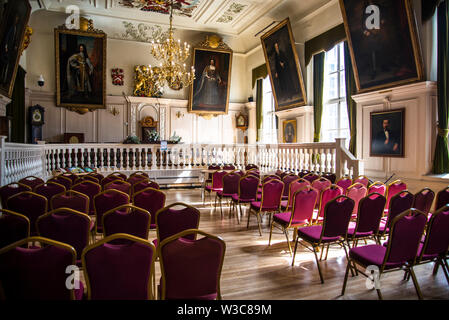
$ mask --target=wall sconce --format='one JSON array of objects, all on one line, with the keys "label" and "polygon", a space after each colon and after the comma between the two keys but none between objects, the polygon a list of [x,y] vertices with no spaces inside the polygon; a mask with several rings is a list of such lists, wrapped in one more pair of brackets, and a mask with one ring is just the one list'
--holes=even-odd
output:
[{"label": "wall sconce", "polygon": [[44,86],[45,82],[45,78],[44,80],[42,73],[39,77],[37,82],[39,87],[40,87]]},{"label": "wall sconce", "polygon": [[119,113],[120,115],[120,110],[114,106],[112,106],[108,108],[108,111],[114,116],[118,115]]},{"label": "wall sconce", "polygon": [[184,113],[183,113],[180,111],[179,110],[176,114],[177,119],[178,118],[180,118],[184,117]]}]

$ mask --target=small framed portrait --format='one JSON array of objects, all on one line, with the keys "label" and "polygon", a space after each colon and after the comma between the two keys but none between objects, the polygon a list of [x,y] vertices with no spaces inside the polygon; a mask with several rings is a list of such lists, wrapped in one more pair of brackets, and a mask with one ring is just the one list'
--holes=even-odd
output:
[{"label": "small framed portrait", "polygon": [[297,128],[297,121],[296,119],[294,120],[285,120],[283,123],[283,143],[296,143],[297,141],[297,134],[296,136]]},{"label": "small framed portrait", "polygon": [[281,22],[275,27],[262,36],[261,40],[266,62],[267,68],[269,74],[275,101],[275,107],[276,111],[283,110],[305,105],[307,100],[303,78],[289,19],[287,18]]},{"label": "small framed portrait", "polygon": [[404,130],[405,108],[379,112],[371,112],[370,117],[371,130],[370,149],[370,156],[375,157],[404,157]]},{"label": "small framed portrait", "polygon": [[236,126],[238,129],[245,130],[248,128],[248,119],[246,115],[240,113],[236,118]]},{"label": "small framed portrait", "polygon": [[232,51],[227,49],[215,49],[209,48],[195,47],[193,50],[193,63],[195,70],[195,79],[193,83],[190,87],[189,104],[189,112],[203,114],[227,114],[229,102],[230,82],[232,62]]},{"label": "small framed portrait", "polygon": [[[31,7],[28,0],[15,0],[13,1],[8,1],[6,7],[2,7],[0,11],[1,20],[0,21],[0,93],[6,97],[11,98],[18,66],[22,50],[22,46],[25,33],[31,10]],[[5,6],[4,1],[0,1],[0,6]]]},{"label": "small framed portrait", "polygon": [[62,107],[73,108],[104,109],[106,96],[106,34],[98,30],[89,30],[85,31],[77,30],[69,30],[61,27],[55,30],[56,72],[57,106]]},{"label": "small framed portrait", "polygon": [[410,0],[378,0],[374,1],[368,0],[339,0],[348,42],[358,92],[366,92],[423,80],[423,65],[421,51],[414,14]]}]

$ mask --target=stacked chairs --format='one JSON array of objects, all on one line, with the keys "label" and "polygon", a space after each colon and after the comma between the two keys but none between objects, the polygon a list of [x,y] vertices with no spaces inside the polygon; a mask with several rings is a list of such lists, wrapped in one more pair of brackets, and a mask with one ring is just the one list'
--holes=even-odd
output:
[{"label": "stacked chairs", "polygon": [[[220,238],[199,230],[194,229],[190,229],[167,238],[161,242],[157,249],[160,260],[161,272],[162,276],[158,291],[160,299],[165,300],[173,299],[177,300],[182,299],[221,300],[220,280],[226,247],[225,242]],[[196,237],[194,241],[185,238],[190,236]],[[204,236],[200,239],[197,239],[197,235]]]},{"label": "stacked chairs", "polygon": [[[220,204],[221,217],[223,218],[223,204],[222,202],[223,198],[230,199],[232,199],[232,196],[238,194],[239,182],[239,181],[241,177],[238,173],[232,172],[230,172],[223,176],[223,181],[222,183],[223,189],[216,192],[216,196],[219,200]],[[217,200],[217,198],[215,202],[216,204]],[[231,214],[231,211],[228,212]]]},{"label": "stacked chairs", "polygon": [[359,182],[355,182],[353,185],[348,188],[346,194],[349,198],[353,199],[355,203],[352,218],[356,218],[357,217],[358,207],[359,201],[367,195],[367,187],[363,184]]},{"label": "stacked chairs", "polygon": [[5,209],[0,209],[0,249],[15,242],[25,238],[29,237],[30,233],[30,223],[29,219],[25,216],[21,214]]},{"label": "stacked chairs", "polygon": [[[418,297],[422,300],[422,295],[413,270],[413,266],[416,259],[416,256],[425,227],[427,219],[426,215],[418,210],[414,209],[408,209],[395,217],[392,221],[387,244],[383,245],[375,244],[351,248],[349,251],[349,256],[341,295],[344,295],[347,283],[349,270],[354,266],[358,275],[359,272],[368,277],[372,276],[358,269],[358,265],[364,268],[371,266],[375,266],[379,270],[375,280],[380,279],[383,273],[404,270],[411,274]],[[382,299],[381,289],[375,281],[375,286],[379,299]]]},{"label": "stacked chairs", "polygon": [[346,176],[341,178],[337,181],[336,185],[340,186],[343,190],[345,195],[347,190],[353,183],[352,179],[349,177]]},{"label": "stacked chairs", "polygon": [[150,213],[151,216],[150,229],[156,229],[156,224],[155,219],[157,211],[165,207],[166,195],[161,191],[157,189],[149,188],[140,191],[132,195],[132,203],[136,206],[146,210]]},{"label": "stacked chairs", "polygon": [[343,188],[342,188],[337,185],[331,185],[331,186],[325,189],[321,194],[318,207],[317,209],[316,216],[314,219],[313,223],[321,223],[323,220],[325,208],[327,204],[327,203],[331,201],[339,196],[344,195],[344,193]]},{"label": "stacked chairs", "polygon": [[435,193],[429,188],[424,188],[414,195],[414,198],[412,207],[419,210],[428,215],[429,214],[435,197]]},{"label": "stacked chairs", "polygon": [[33,191],[36,186],[37,186],[44,183],[45,181],[40,178],[33,176],[29,176],[19,180],[18,183],[20,183],[29,186]]},{"label": "stacked chairs", "polygon": [[63,185],[68,191],[72,186],[72,180],[69,178],[63,175],[59,175],[47,180],[47,184],[49,182],[54,182]]},{"label": "stacked chairs", "polygon": [[113,234],[85,248],[82,254],[82,260],[83,270],[87,287],[87,299],[92,300],[144,300],[153,299],[152,280],[154,276],[154,263],[156,255],[155,247],[148,240],[122,233]]},{"label": "stacked chairs", "polygon": [[[292,209],[293,203],[294,194],[299,190],[305,187],[310,186],[311,186],[310,182],[301,178],[299,178],[290,183],[289,188],[289,196],[288,200],[282,200],[281,203],[281,209],[284,211],[289,211]],[[319,195],[318,197],[318,202],[319,200]]]},{"label": "stacked chairs", "polygon": [[129,195],[131,195],[131,184],[123,180],[117,179],[104,185],[103,190],[103,191],[111,189],[114,189],[125,193]]},{"label": "stacked chairs", "polygon": [[435,211],[438,210],[447,204],[449,204],[449,185],[448,187],[444,189],[439,191],[436,196]]},{"label": "stacked chairs", "polygon": [[[317,255],[318,248],[322,245],[327,245],[326,259],[330,244],[337,244],[343,247],[347,258],[348,256],[345,244],[348,227],[353,209],[354,205],[354,201],[346,196],[341,195],[326,204],[324,211],[322,225],[316,225],[303,227],[298,229],[294,252],[292,262],[293,267],[298,243],[299,243],[314,253],[315,258],[319,273],[321,283],[324,283],[324,281]],[[311,248],[300,242],[300,239],[309,244]],[[321,252],[321,257],[323,256],[324,248]]]},{"label": "stacked chairs", "polygon": [[88,196],[89,198],[89,212],[90,216],[95,214],[94,205],[94,197],[100,193],[101,191],[101,186],[98,184],[91,181],[83,181],[79,183],[74,185],[73,185],[71,190],[73,190],[84,194]]},{"label": "stacked chairs", "polygon": [[[212,174],[212,184],[210,185],[205,185],[204,190],[205,193],[206,191],[209,195],[210,203],[211,201],[211,193],[214,192],[221,191],[223,188],[223,178],[227,173],[226,171],[218,170]],[[215,205],[216,207],[216,202]]]},{"label": "stacked chairs", "polygon": [[[82,282],[73,283],[73,288],[68,288],[66,283],[68,275],[66,272],[69,266],[75,265],[76,259],[76,253],[74,248],[69,245],[56,241],[40,237],[30,237],[14,243],[4,248],[0,249],[0,282],[2,283],[3,293],[6,300],[81,300],[83,296],[84,287]],[[26,250],[22,247],[34,242],[39,242],[42,247],[31,247]]]},{"label": "stacked chairs", "polygon": [[374,193],[378,193],[385,197],[386,193],[387,187],[384,183],[377,181],[373,182],[368,188],[368,194]]},{"label": "stacked chairs", "polygon": [[6,209],[7,207],[7,200],[12,196],[20,193],[26,191],[32,191],[31,187],[28,186],[20,183],[11,183],[9,184],[1,187],[0,190],[0,196],[2,208]]},{"label": "stacked chairs", "polygon": [[47,199],[43,196],[29,191],[24,191],[9,198],[7,204],[7,208],[12,211],[19,213],[27,217],[30,221],[30,235],[32,236],[36,234],[36,221],[38,217],[46,213],[48,208],[48,203]]},{"label": "stacked chairs", "polygon": [[60,208],[66,207],[89,215],[90,210],[89,209],[89,204],[90,200],[88,196],[82,193],[73,190],[69,190],[64,193],[53,196],[50,201],[50,210],[54,210]]},{"label": "stacked chairs", "polygon": [[48,182],[43,184],[42,184],[35,187],[34,190],[35,193],[42,195],[47,198],[47,201],[50,202],[51,198],[56,195],[59,194],[66,192],[66,188],[62,185],[55,182]]},{"label": "stacked chairs", "polygon": [[270,229],[269,243],[268,244],[270,247],[271,242],[273,227],[276,226],[282,230],[286,237],[290,254],[292,254],[292,250],[288,234],[288,229],[294,228],[296,231],[298,227],[311,224],[314,211],[315,205],[319,198],[319,192],[315,189],[309,186],[305,186],[294,193],[292,203],[292,211],[284,212],[274,214]]},{"label": "stacked chairs", "polygon": [[400,180],[396,180],[388,185],[386,194],[387,204],[386,202],[385,214],[388,214],[390,207],[390,203],[392,198],[397,194],[407,189],[407,185],[403,182]]},{"label": "stacked chairs", "polygon": [[112,209],[102,215],[102,219],[103,233],[105,237],[118,233],[126,233],[144,239],[148,239],[151,218],[150,217],[150,213],[146,210],[135,206],[131,204],[125,204]]},{"label": "stacked chairs", "polygon": [[95,229],[95,233],[103,233],[103,224],[102,226],[103,218],[103,214],[107,212],[122,205],[130,203],[130,199],[129,195],[120,191],[114,189],[110,189],[102,192],[98,194],[94,197],[94,210],[96,217]]},{"label": "stacked chairs", "polygon": [[139,181],[133,185],[132,186],[132,194],[134,194],[138,192],[147,188],[160,189],[160,187],[158,183],[154,181],[148,180],[150,179],[145,179]]},{"label": "stacked chairs", "polygon": [[[257,194],[259,182],[259,178],[255,176],[249,174],[244,176],[239,179],[238,189],[238,193],[231,197],[234,205],[239,207],[240,215],[242,217],[242,212],[241,203],[250,203],[257,200]],[[238,221],[239,224],[239,218]]]}]

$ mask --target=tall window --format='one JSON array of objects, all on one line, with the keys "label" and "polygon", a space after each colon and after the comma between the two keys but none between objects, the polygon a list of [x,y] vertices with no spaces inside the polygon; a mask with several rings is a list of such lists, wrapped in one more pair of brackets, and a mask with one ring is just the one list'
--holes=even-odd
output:
[{"label": "tall window", "polygon": [[263,117],[261,141],[263,143],[274,144],[278,142],[277,135],[276,124],[275,107],[275,103],[271,85],[270,78],[266,77],[263,81],[263,104],[262,108],[263,112]]},{"label": "tall window", "polygon": [[320,141],[327,142],[334,142],[336,138],[346,138],[346,147],[349,147],[350,132],[346,101],[345,71],[344,58],[344,44],[343,41],[327,52],[326,51],[325,60],[324,81],[322,122],[321,137]]}]

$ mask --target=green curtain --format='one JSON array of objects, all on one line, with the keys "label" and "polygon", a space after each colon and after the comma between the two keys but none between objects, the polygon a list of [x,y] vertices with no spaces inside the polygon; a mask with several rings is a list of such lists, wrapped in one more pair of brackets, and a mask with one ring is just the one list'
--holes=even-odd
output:
[{"label": "green curtain", "polygon": [[257,80],[261,78],[263,79],[267,77],[268,73],[266,64],[264,64],[257,67],[252,70],[252,87],[250,88],[254,88],[254,84],[255,85]]},{"label": "green curtain", "polygon": [[449,70],[448,66],[449,60],[449,5],[447,0],[446,1],[442,1],[438,8],[438,92],[438,133],[435,151],[433,173],[436,174],[449,173],[449,157],[448,138],[449,132],[448,128],[449,104],[449,81],[448,76]]},{"label": "green curtain", "polygon": [[320,138],[321,126],[322,115],[323,105],[323,99],[324,77],[324,72],[325,52],[322,52],[313,56],[313,81],[314,103],[314,142],[319,142]]},{"label": "green curtain", "polygon": [[305,65],[308,65],[313,56],[318,53],[324,51],[328,51],[334,47],[337,44],[345,40],[346,40],[346,34],[344,24],[341,24],[316,37],[305,42]]},{"label": "green curtain", "polygon": [[13,91],[11,98],[11,103],[7,105],[7,116],[11,118],[11,136],[9,140],[11,142],[21,143],[25,143],[25,80],[25,76],[26,72],[19,64],[17,71]]},{"label": "green curtain", "polygon": [[349,151],[354,155],[356,155],[356,134],[357,130],[356,107],[356,102],[350,97],[357,93],[356,83],[355,81],[351,58],[349,48],[347,41],[344,41],[344,52],[345,74],[346,97],[348,114],[350,133]]},{"label": "green curtain", "polygon": [[256,141],[259,142],[261,137],[260,138],[259,134],[262,128],[263,118],[263,109],[262,111],[263,104],[263,82],[262,78],[257,80],[256,97],[256,124],[257,130]]}]

